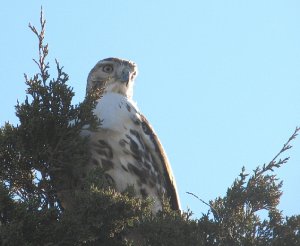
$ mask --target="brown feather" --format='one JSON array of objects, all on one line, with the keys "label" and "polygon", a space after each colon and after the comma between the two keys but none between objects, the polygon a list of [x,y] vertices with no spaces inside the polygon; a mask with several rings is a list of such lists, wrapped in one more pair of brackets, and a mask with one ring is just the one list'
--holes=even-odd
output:
[{"label": "brown feather", "polygon": [[163,165],[159,166],[161,173],[162,173],[166,183],[167,197],[170,201],[170,205],[172,209],[176,210],[180,210],[180,204],[179,197],[177,191],[176,184],[171,168],[169,161],[161,143],[149,122],[148,121],[142,114],[141,116],[142,124],[145,134],[149,135],[155,147],[155,150],[162,164]]}]

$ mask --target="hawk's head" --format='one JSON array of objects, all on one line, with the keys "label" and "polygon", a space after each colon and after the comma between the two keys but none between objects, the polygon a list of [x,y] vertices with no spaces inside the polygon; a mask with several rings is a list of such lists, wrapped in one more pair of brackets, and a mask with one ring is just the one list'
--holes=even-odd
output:
[{"label": "hawk's head", "polygon": [[132,97],[132,93],[134,80],[137,74],[137,68],[136,64],[130,61],[124,60],[117,58],[108,58],[98,62],[90,72],[88,76],[87,83],[87,92],[96,88],[105,90],[103,93],[112,92],[119,93],[127,97]]}]

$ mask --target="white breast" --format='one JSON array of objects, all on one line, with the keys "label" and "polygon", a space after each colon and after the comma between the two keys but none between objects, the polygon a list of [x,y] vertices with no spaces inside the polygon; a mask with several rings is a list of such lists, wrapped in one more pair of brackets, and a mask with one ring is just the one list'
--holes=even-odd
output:
[{"label": "white breast", "polygon": [[96,108],[94,110],[94,114],[100,119],[101,123],[101,128],[105,129],[109,129],[117,132],[127,128],[125,126],[132,122],[132,117],[137,113],[137,107],[135,103],[130,99],[120,94],[116,93],[106,93],[99,99],[98,99]]},{"label": "white breast", "polygon": [[[93,112],[101,121],[100,127],[95,131],[89,132],[92,149],[92,158],[103,165],[103,161],[107,160],[112,163],[111,168],[107,167],[106,173],[114,180],[116,190],[122,192],[129,186],[134,186],[137,196],[144,197],[145,194],[155,199],[153,210],[155,212],[162,208],[161,195],[166,192],[164,177],[162,172],[163,164],[159,156],[155,147],[154,141],[149,134],[145,134],[143,127],[143,121],[135,103],[130,99],[117,93],[106,93],[97,101],[97,105]],[[99,151],[99,141],[105,142],[105,146]],[[109,148],[112,154],[107,156],[108,150]]]}]

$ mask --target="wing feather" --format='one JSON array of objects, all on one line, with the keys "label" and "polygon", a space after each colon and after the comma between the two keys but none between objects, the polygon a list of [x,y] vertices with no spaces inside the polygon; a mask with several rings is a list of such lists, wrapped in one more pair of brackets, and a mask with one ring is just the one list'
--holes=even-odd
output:
[{"label": "wing feather", "polygon": [[164,178],[166,185],[167,196],[170,200],[170,204],[172,209],[176,210],[180,210],[180,203],[178,194],[175,180],[169,161],[161,143],[154,130],[147,120],[144,116],[140,114],[142,125],[143,130],[145,134],[149,136],[151,142],[154,147],[155,155],[161,164],[159,167],[161,173]]}]

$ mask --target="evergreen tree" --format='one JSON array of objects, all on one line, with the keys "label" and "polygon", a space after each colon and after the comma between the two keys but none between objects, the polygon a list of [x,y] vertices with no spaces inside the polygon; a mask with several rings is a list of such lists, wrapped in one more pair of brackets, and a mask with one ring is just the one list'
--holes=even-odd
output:
[{"label": "evergreen tree", "polygon": [[[251,174],[245,174],[245,167],[224,196],[207,203],[209,211],[198,219],[191,218],[192,212],[184,212],[172,211],[166,201],[161,212],[155,215],[151,213],[151,199],[142,200],[134,196],[134,191],[129,189],[121,194],[105,183],[103,170],[99,169],[87,174],[82,169],[89,158],[86,139],[80,136],[81,127],[95,128],[99,124],[92,113],[99,92],[87,95],[85,100],[77,105],[72,105],[73,89],[67,85],[69,77],[56,60],[57,78],[50,79],[49,64],[46,60],[48,53],[48,44],[44,45],[45,22],[41,13],[40,24],[42,29],[38,32],[34,26],[28,25],[38,39],[39,49],[39,56],[36,62],[39,72],[31,78],[25,77],[27,88],[25,101],[16,105],[16,113],[20,123],[16,126],[6,123],[0,130],[0,245],[150,245],[257,245],[300,245],[300,216],[284,217],[277,207],[280,200],[282,183],[276,177],[274,170],[287,162],[289,158],[279,159],[280,155],[291,148],[290,142],[296,137],[300,129],[296,129],[281,150],[269,164],[259,167]],[[65,210],[59,200],[63,197],[73,204]],[[257,213],[262,210],[268,210],[268,218],[262,220]]]}]

